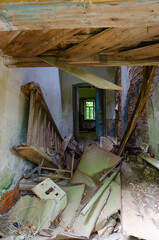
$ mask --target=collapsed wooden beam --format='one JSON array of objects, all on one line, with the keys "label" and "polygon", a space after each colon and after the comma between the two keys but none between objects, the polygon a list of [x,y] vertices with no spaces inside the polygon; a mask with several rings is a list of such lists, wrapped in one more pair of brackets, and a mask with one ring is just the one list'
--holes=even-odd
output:
[{"label": "collapsed wooden beam", "polygon": [[84,70],[74,66],[70,64],[65,61],[59,59],[55,57],[49,56],[39,56],[40,59],[45,62],[50,64],[51,65],[55,66],[64,71],[86,82],[98,88],[104,89],[115,90],[122,90],[122,88],[108,81],[90,73]]}]

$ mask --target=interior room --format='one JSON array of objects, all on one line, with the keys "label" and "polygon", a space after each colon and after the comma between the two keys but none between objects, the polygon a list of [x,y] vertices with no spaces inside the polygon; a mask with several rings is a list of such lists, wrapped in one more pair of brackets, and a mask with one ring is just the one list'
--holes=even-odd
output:
[{"label": "interior room", "polygon": [[0,0],[0,7],[0,238],[8,240],[82,239],[99,240],[158,240],[159,232],[159,69],[159,5],[157,0],[152,1],[91,0]]}]

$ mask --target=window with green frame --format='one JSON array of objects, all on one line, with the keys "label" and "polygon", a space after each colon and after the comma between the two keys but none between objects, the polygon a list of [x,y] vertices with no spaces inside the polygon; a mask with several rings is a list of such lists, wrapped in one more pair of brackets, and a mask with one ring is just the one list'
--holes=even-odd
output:
[{"label": "window with green frame", "polygon": [[85,120],[95,120],[95,100],[89,99],[87,100],[85,100],[84,103],[84,109],[85,113],[84,116]]}]

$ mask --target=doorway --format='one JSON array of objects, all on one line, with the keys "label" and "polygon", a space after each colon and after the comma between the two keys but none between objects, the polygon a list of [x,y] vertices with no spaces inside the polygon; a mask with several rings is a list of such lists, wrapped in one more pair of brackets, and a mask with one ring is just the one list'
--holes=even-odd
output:
[{"label": "doorway", "polygon": [[74,135],[76,139],[88,136],[93,140],[95,140],[99,139],[99,137],[104,135],[104,91],[100,89],[98,89],[88,84],[77,84],[73,86],[73,101],[74,131]]}]

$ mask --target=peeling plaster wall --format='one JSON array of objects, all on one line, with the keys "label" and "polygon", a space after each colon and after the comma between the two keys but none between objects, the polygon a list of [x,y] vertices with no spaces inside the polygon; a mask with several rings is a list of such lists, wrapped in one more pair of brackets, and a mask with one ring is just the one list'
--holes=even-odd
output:
[{"label": "peeling plaster wall", "polygon": [[146,109],[147,118],[148,126],[148,132],[149,140],[148,145],[149,143],[150,149],[149,150],[157,156],[159,157],[159,68],[157,68],[156,75],[154,81],[153,90],[151,96],[147,102]]},{"label": "peeling plaster wall", "polygon": [[32,166],[32,164],[11,152],[11,148],[13,145],[17,145],[22,142],[26,142],[27,124],[29,104],[20,89],[22,85],[28,82],[34,81],[40,84],[45,97],[46,101],[55,120],[60,130],[61,130],[62,120],[61,93],[58,72],[57,68],[32,68],[10,69],[6,68],[3,64],[2,59],[0,59],[0,196],[3,191],[11,189],[17,182],[21,177],[23,172],[30,169]]},{"label": "peeling plaster wall", "polygon": [[[140,146],[148,144],[149,148],[149,152],[154,153],[159,158],[159,68],[157,68],[155,77],[148,98],[145,108],[141,116],[138,120],[135,130],[129,139],[129,143],[133,145]],[[122,93],[122,132],[124,132],[126,126],[135,106],[139,92],[143,75],[143,67],[121,67],[121,86],[125,89]]]},{"label": "peeling plaster wall", "polygon": [[[61,86],[62,98],[62,102],[63,122],[63,127],[62,131],[65,136],[69,135],[68,134],[73,132],[73,113],[72,92],[72,86],[76,84],[82,83],[86,83],[81,80],[67,73],[60,70],[60,78]],[[106,93],[106,97],[105,108],[106,118],[105,120],[106,124],[106,134],[112,136],[114,135],[115,131],[115,91],[108,91],[107,89]],[[115,83],[115,74],[116,68],[114,67],[97,67],[87,66],[81,68],[93,74],[112,82]]]},{"label": "peeling plaster wall", "polygon": [[128,104],[129,98],[128,92],[130,85],[129,71],[129,67],[125,66],[122,66],[121,69],[121,85],[123,88],[122,95],[121,93],[121,98],[122,102],[121,100],[122,117],[121,128],[122,126],[122,134],[124,133],[127,123],[128,108]]}]

